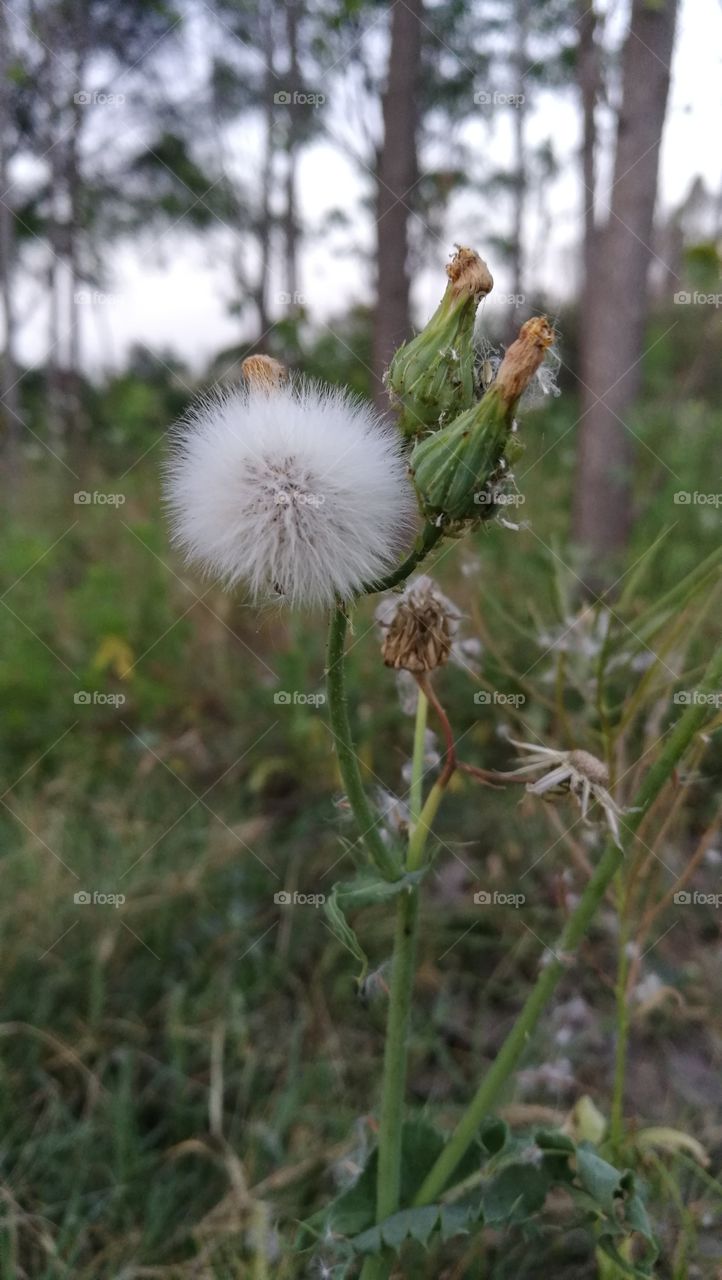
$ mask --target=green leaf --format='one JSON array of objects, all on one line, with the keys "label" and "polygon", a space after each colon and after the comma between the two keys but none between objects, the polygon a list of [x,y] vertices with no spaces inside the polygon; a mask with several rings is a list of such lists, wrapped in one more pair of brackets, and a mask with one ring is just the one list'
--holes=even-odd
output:
[{"label": "green leaf", "polygon": [[478,1207],[433,1205],[402,1210],[354,1238],[350,1243],[355,1252],[366,1254],[380,1253],[385,1246],[399,1253],[405,1242],[412,1238],[425,1247],[437,1229],[445,1242],[460,1233],[465,1233],[479,1216]]},{"label": "green leaf", "polygon": [[535,1139],[537,1146],[546,1151],[558,1151],[573,1154],[576,1149],[574,1141],[567,1135],[560,1131],[556,1130],[542,1130],[537,1131],[535,1135]]},{"label": "green leaf", "polygon": [[346,920],[346,913],[384,902],[417,886],[426,873],[425,869],[405,874],[395,881],[388,881],[371,871],[363,871],[351,881],[334,885],[324,905],[325,911],[331,930],[344,947],[353,955],[360,965],[360,972],[356,979],[359,984],[363,981],[368,970],[368,959],[354,931]]},{"label": "green leaf", "polygon": [[496,1118],[490,1118],[483,1124],[480,1135],[482,1144],[489,1155],[495,1155],[502,1151],[506,1145],[509,1137],[509,1127],[503,1120]]},{"label": "green leaf", "polygon": [[627,1190],[631,1190],[627,1175],[622,1174],[598,1155],[588,1144],[581,1144],[577,1149],[577,1175],[582,1186],[607,1213],[614,1213],[616,1200]]},{"label": "green leaf", "polygon": [[483,1206],[484,1218],[487,1223],[522,1222],[543,1207],[550,1182],[546,1172],[543,1168],[528,1163],[516,1162],[505,1165],[491,1180],[483,1193]]}]

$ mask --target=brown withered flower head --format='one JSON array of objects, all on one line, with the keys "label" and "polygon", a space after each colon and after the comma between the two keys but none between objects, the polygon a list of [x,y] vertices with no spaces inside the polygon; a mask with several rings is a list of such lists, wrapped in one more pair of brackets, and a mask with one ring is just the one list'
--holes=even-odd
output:
[{"label": "brown withered flower head", "polygon": [[376,619],[382,631],[382,657],[387,666],[417,674],[429,672],[447,663],[451,654],[461,615],[452,602],[445,597],[433,580],[426,576],[420,576],[411,582],[401,594],[382,601],[376,612]]}]

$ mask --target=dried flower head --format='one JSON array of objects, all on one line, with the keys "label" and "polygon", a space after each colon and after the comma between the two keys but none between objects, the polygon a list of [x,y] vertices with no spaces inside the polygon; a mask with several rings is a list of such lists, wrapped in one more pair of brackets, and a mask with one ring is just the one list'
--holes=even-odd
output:
[{"label": "dried flower head", "polygon": [[521,758],[519,768],[498,776],[517,779],[524,775],[543,771],[543,776],[527,784],[527,790],[532,794],[549,797],[554,794],[570,792],[579,802],[583,819],[587,819],[590,804],[596,801],[602,808],[610,831],[617,846],[621,848],[619,832],[619,818],[625,813],[616,803],[608,790],[609,774],[606,765],[591,753],[576,749],[568,752],[560,751],[535,744],[523,743],[510,739],[513,745],[530,754]]},{"label": "dried flower head", "polygon": [[166,490],[174,541],[209,574],[217,575],[228,587],[245,581],[253,598],[279,595],[292,604],[330,605],[335,597],[348,598],[392,566],[409,541],[414,527],[415,504],[397,436],[371,408],[345,391],[305,381],[285,381],[268,359],[261,367],[244,365],[245,385],[230,392],[216,392],[202,399],[173,433],[173,454],[167,467]]},{"label": "dried flower head", "polygon": [[421,576],[412,581],[400,595],[383,600],[375,613],[383,634],[382,654],[385,664],[398,670],[420,673],[431,671],[447,663],[451,652],[460,617],[458,610],[443,594],[433,580],[426,576]]},{"label": "dried flower head", "polygon": [[270,391],[277,387],[281,386],[288,376],[287,369],[282,363],[270,356],[260,354],[247,357],[241,364],[241,374],[249,386],[257,389]]}]

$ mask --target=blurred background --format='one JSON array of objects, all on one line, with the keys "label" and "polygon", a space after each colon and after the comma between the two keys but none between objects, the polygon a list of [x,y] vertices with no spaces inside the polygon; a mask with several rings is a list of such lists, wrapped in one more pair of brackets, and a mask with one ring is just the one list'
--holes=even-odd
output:
[{"label": "blurred background", "polygon": [[[352,1179],[372,1142],[391,924],[374,910],[354,922],[372,959],[373,981],[359,1001],[354,968],[314,905],[274,897],[325,894],[348,871],[349,824],[323,708],[324,617],[256,609],[193,575],[169,547],[159,487],[167,430],[199,391],[238,380],[241,359],[257,350],[386,405],[382,375],[395,346],[423,325],[440,298],[453,244],[471,244],[489,263],[496,285],[478,315],[480,366],[492,365],[529,315],[546,310],[560,334],[555,362],[520,420],[526,453],[515,471],[521,497],[507,518],[440,552],[435,573],[463,613],[463,660],[437,683],[468,757],[483,767],[509,767],[508,736],[607,755],[620,804],[627,802],[719,638],[722,171],[719,151],[722,14],[714,0],[481,0],[136,2],[20,0],[0,7],[0,280],[3,543],[0,600],[2,930],[0,1277],[339,1277],[328,1241],[303,1254],[292,1247],[296,1224]],[[632,1136],[645,1125],[673,1127],[701,1148],[634,1149],[663,1242],[660,1277],[722,1275],[719,1168],[722,1153],[719,745],[710,735],[643,828],[622,913],[633,1034],[627,1109]],[[427,889],[410,1076],[411,1099],[450,1124],[501,1040],[602,843],[566,801],[548,805],[459,783],[439,822],[440,855]],[[505,1104],[512,1123],[534,1113],[554,1124],[583,1095],[609,1112],[619,920],[611,900],[537,1035]],[[381,662],[371,600],[358,611],[349,661],[351,696],[367,781],[391,821],[403,805],[412,728],[404,695]],[[511,1231],[410,1261],[403,1275],[595,1277],[594,1243],[558,1213],[540,1227],[533,1249]],[[524,894],[524,909],[475,903],[480,891]]]}]

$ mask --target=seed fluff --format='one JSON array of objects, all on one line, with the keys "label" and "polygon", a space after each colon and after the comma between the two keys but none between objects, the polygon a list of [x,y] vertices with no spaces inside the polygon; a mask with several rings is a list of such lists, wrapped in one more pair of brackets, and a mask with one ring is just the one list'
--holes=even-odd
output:
[{"label": "seed fluff", "polygon": [[415,502],[397,434],[369,406],[346,391],[303,380],[263,386],[256,383],[230,392],[216,391],[203,398],[171,432],[172,454],[166,468],[166,495],[173,539],[188,559],[230,588],[244,581],[253,600],[283,597],[290,605],[331,605],[335,597],[348,598],[392,567],[413,537]]}]

